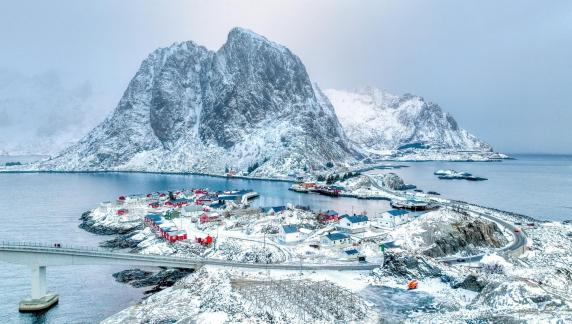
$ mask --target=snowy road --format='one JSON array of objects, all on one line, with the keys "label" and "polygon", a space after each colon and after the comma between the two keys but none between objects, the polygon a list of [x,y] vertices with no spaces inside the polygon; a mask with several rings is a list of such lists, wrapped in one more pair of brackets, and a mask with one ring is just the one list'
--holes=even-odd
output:
[{"label": "snowy road", "polygon": [[[477,211],[469,204],[463,202],[450,200],[439,197],[439,199],[431,199],[430,197],[426,197],[427,200],[438,205],[458,209],[477,214],[482,217],[496,223],[508,231],[512,233],[513,238],[512,243],[498,250],[505,253],[518,253],[519,251],[523,251],[527,241],[524,232],[512,224],[497,217],[493,216],[494,211],[490,210],[484,211],[486,212]],[[478,262],[485,256],[483,254],[464,257],[449,257],[437,259],[440,261],[446,262],[450,264],[457,263],[465,263]],[[368,175],[371,182],[376,188],[389,194],[401,197],[407,199],[407,193],[390,190],[379,185],[375,179]]]}]

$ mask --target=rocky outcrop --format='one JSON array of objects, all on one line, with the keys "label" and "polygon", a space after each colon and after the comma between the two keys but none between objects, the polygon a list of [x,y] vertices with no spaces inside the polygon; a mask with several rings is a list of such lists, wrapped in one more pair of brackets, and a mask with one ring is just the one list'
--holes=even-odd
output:
[{"label": "rocky outcrop", "polygon": [[91,216],[91,212],[88,211],[83,213],[79,219],[81,222],[78,227],[91,233],[102,235],[106,235],[127,234],[133,232],[133,231],[142,229],[143,225],[141,224],[124,227],[111,227],[102,225],[97,223]]},{"label": "rocky outcrop", "polygon": [[470,251],[470,249],[476,247],[499,248],[503,246],[508,241],[504,237],[501,230],[496,223],[470,217],[467,217],[462,220],[451,224],[451,228],[440,232],[434,237],[432,246],[428,249],[424,250],[423,254],[432,257],[441,257],[454,254],[461,251]]},{"label": "rocky outcrop", "polygon": [[459,282],[452,283],[451,287],[455,289],[461,288],[477,292],[481,292],[487,284],[488,283],[477,276],[472,274],[467,276],[461,281]]},{"label": "rocky outcrop", "polygon": [[179,280],[194,272],[192,269],[179,269],[165,268],[158,272],[155,273],[138,269],[133,269],[121,271],[113,274],[113,276],[118,282],[127,283],[137,288],[148,287],[154,287],[146,292],[147,293],[155,293],[167,287],[171,287]]},{"label": "rocky outcrop", "polygon": [[106,248],[117,249],[132,249],[137,248],[137,245],[142,241],[133,239],[133,231],[128,232],[130,233],[120,235],[112,239],[104,241],[105,242],[99,243],[100,247]]},{"label": "rocky outcrop", "polygon": [[384,175],[382,179],[383,186],[393,190],[402,190],[405,186],[404,182],[401,177],[394,173],[388,173]]},{"label": "rocky outcrop", "polygon": [[438,266],[423,256],[387,251],[384,255],[384,259],[382,267],[374,271],[379,275],[401,277],[409,279],[417,278],[416,279],[428,277],[440,277],[442,273]]},{"label": "rocky outcrop", "polygon": [[153,275],[153,272],[141,270],[142,269],[129,269],[131,270],[126,270],[115,273],[112,276],[114,277],[116,281],[123,283],[129,283],[133,281],[137,281],[145,279]]}]

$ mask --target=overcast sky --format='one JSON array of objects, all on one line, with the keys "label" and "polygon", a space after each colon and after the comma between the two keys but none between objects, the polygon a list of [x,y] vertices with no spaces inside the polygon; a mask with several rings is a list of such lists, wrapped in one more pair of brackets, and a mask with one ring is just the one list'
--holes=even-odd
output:
[{"label": "overcast sky", "polygon": [[[70,123],[95,124],[114,108],[142,60],[154,49],[167,46],[176,41],[192,40],[216,51],[225,40],[228,32],[234,26],[245,27],[287,46],[303,60],[312,78],[323,88],[351,89],[367,85],[385,89],[396,94],[415,93],[439,104],[456,118],[460,125],[491,144],[497,150],[507,152],[535,152],[572,153],[572,1],[335,1],[89,1],[45,1],[3,0],[0,5],[0,89],[0,137],[19,128],[43,128],[37,132],[29,131],[30,140],[36,134],[65,132]],[[62,98],[42,106],[34,90],[39,87]],[[14,110],[28,110],[26,119],[19,118]],[[11,102],[17,102],[16,109],[9,109]],[[70,129],[70,133],[76,134],[82,130]]]}]

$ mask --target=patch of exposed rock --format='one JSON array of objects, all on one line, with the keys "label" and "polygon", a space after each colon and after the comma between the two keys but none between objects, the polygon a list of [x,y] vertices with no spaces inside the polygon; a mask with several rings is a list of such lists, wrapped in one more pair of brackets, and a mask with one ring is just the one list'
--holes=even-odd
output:
[{"label": "patch of exposed rock", "polygon": [[382,179],[383,186],[393,190],[402,190],[405,186],[403,179],[396,174],[394,173],[388,173],[384,175]]},{"label": "patch of exposed rock", "polygon": [[145,293],[155,293],[167,287],[173,286],[177,281],[193,272],[193,269],[189,269],[163,268],[160,272],[155,273],[138,269],[133,269],[121,271],[113,274],[113,276],[118,282],[127,283],[136,288],[149,287],[154,287]]},{"label": "patch of exposed rock", "polygon": [[431,277],[442,277],[442,272],[438,266],[433,262],[427,259],[426,257],[418,255],[410,255],[403,253],[389,251],[384,254],[384,261],[382,267],[374,270],[375,273],[382,276],[390,276],[407,278],[407,279]]},{"label": "patch of exposed rock", "polygon": [[472,274],[465,277],[463,281],[452,283],[451,287],[455,289],[461,288],[477,292],[481,292],[485,287],[488,283],[477,276]]},{"label": "patch of exposed rock", "polygon": [[483,220],[471,217],[464,217],[462,220],[452,223],[450,228],[441,231],[434,237],[432,246],[424,251],[423,254],[432,257],[441,257],[455,254],[461,251],[468,251],[476,247],[499,248],[506,244],[507,241],[501,230],[496,223]]}]

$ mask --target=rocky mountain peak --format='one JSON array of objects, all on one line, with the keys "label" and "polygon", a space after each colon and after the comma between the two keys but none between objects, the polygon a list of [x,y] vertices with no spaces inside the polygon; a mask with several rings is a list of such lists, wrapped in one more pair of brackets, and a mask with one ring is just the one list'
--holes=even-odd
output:
[{"label": "rocky mountain peak", "polygon": [[216,53],[190,41],[177,43],[154,51],[144,61],[125,92],[113,114],[78,143],[43,165],[46,169],[69,170],[110,170],[184,171],[220,173],[229,168],[259,174],[281,174],[304,169],[321,169],[327,162],[346,163],[354,161],[354,154],[328,100],[311,81],[301,60],[285,47],[243,28],[232,29],[225,44]]}]

